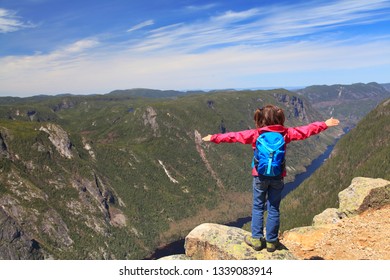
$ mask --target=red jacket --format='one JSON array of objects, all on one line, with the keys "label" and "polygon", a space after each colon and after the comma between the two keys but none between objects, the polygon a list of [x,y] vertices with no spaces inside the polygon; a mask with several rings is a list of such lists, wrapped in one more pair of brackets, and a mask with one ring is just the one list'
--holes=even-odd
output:
[{"label": "red jacket", "polygon": [[[233,143],[252,144],[252,148],[255,149],[257,139],[260,133],[267,131],[277,132],[281,133],[284,137],[285,143],[287,144],[292,141],[303,140],[311,136],[319,133],[327,129],[329,127],[323,122],[315,122],[305,126],[295,127],[285,127],[281,125],[273,125],[257,129],[246,130],[237,132],[230,132],[222,134],[213,134],[210,140],[211,141],[217,144],[222,143]],[[259,176],[255,168],[252,168],[252,176]],[[286,174],[286,171],[283,172],[283,178]]]}]

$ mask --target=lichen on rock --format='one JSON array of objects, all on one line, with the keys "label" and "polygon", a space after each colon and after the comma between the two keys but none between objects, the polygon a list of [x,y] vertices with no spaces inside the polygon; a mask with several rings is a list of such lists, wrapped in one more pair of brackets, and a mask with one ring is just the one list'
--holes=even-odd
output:
[{"label": "lichen on rock", "polygon": [[295,258],[284,246],[272,253],[269,253],[265,250],[259,251],[255,251],[244,242],[244,236],[251,233],[239,228],[209,223],[204,223],[192,230],[187,236],[185,240],[185,245],[186,255],[192,259],[205,260],[269,260],[278,259],[291,260]]},{"label": "lichen on rock", "polygon": [[376,179],[360,177],[355,177],[352,181],[351,185],[347,188],[339,193],[339,212],[344,213],[348,216],[352,216],[360,213],[370,208],[378,208],[382,206],[390,203],[390,181],[385,180],[380,178]]}]

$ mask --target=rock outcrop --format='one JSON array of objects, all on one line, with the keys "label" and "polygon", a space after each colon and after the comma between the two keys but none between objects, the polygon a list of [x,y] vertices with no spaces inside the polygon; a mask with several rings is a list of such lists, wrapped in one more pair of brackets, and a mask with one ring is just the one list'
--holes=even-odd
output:
[{"label": "rock outcrop", "polygon": [[[339,194],[339,208],[330,208],[313,218],[313,226],[297,228],[283,232],[281,240],[281,244],[275,252],[269,253],[265,250],[257,252],[244,243],[244,236],[251,233],[239,228],[207,223],[201,224],[190,232],[185,239],[185,255],[177,255],[160,258],[174,260],[180,259],[189,260],[270,260],[317,259],[390,259],[390,245],[385,242],[390,239],[390,224],[388,216],[390,212],[390,182],[382,179],[375,179],[359,177],[353,179],[351,185]],[[354,237],[349,239],[343,236]],[[376,250],[372,248],[381,248]]]},{"label": "rock outcrop", "polygon": [[189,233],[185,239],[185,255],[175,255],[161,258],[161,260],[235,260],[292,260],[296,259],[294,255],[289,252],[286,247],[282,246],[273,253],[269,253],[265,250],[259,251],[254,250],[244,243],[244,235],[249,235],[251,233],[239,228],[210,223],[205,223],[196,227]]},{"label": "rock outcrop", "polygon": [[66,131],[59,126],[54,124],[49,123],[45,126],[43,126],[39,129],[49,134],[49,139],[61,155],[62,156],[69,159],[73,158],[72,149],[71,151],[72,145],[72,144]]},{"label": "rock outcrop", "polygon": [[26,235],[16,221],[11,217],[0,207],[0,259],[15,260],[24,259],[22,260],[40,259],[45,258],[38,242],[31,238]]},{"label": "rock outcrop", "polygon": [[8,158],[9,156],[8,149],[5,141],[1,132],[0,133],[0,157],[4,157]]},{"label": "rock outcrop", "polygon": [[370,208],[377,209],[383,206],[390,204],[390,182],[386,180],[378,178],[379,179],[374,179],[361,177],[353,178],[351,185],[347,188],[339,193],[339,208],[328,208],[313,218],[313,226],[318,226],[334,224],[347,217],[352,217],[361,213]]},{"label": "rock outcrop", "polygon": [[286,106],[287,110],[286,111],[286,115],[288,119],[293,118],[297,118],[301,120],[302,121],[306,119],[307,119],[307,115],[303,100],[303,99],[300,98],[295,96],[291,96],[287,94],[275,94],[276,99],[277,98],[278,102],[282,103]]},{"label": "rock outcrop", "polygon": [[353,179],[351,184],[348,188],[343,191],[339,193],[339,212],[349,217],[359,214],[370,208],[377,209],[385,205],[390,204],[390,181],[382,179],[375,179],[359,177]]},{"label": "rock outcrop", "polygon": [[390,181],[379,179],[375,179],[358,177],[353,179],[351,185],[347,188],[339,193],[339,208],[331,208],[327,209],[320,214],[314,217],[312,226],[296,228],[283,233],[282,241],[294,255],[304,259],[390,259],[390,246],[387,241],[390,239],[390,224],[389,220],[390,208]]},{"label": "rock outcrop", "polygon": [[211,260],[217,260],[221,259],[226,260],[241,260],[245,259],[250,260],[261,260],[286,259],[291,260],[296,258],[284,247],[282,245],[281,248],[273,253],[269,253],[265,250],[259,251],[257,252],[244,243],[244,235],[250,235],[250,233],[240,228],[226,226],[215,224],[210,224],[206,223],[198,226],[187,235],[185,245],[186,255],[192,259]]},{"label": "rock outcrop", "polygon": [[150,107],[147,107],[142,117],[144,122],[144,125],[147,126],[149,125],[153,131],[154,138],[155,137],[159,137],[161,134],[159,130],[159,126],[156,119],[157,118],[157,114],[154,108]]},{"label": "rock outcrop", "polygon": [[390,204],[390,181],[382,179],[374,179],[361,177],[357,177],[352,180],[351,185],[347,188],[339,193],[339,208],[329,208],[317,215],[313,219],[313,226],[318,226],[334,224],[347,217],[352,217],[361,213],[369,209],[378,209],[386,205]]}]

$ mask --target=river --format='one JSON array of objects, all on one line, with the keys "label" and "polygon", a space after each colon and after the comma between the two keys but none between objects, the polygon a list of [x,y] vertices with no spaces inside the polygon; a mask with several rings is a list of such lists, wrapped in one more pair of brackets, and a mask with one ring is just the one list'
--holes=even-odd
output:
[{"label": "river", "polygon": [[[290,192],[296,188],[306,179],[311,176],[314,171],[321,166],[324,161],[329,157],[333,149],[334,145],[332,145],[327,147],[326,151],[312,162],[306,169],[306,171],[295,176],[295,180],[293,182],[287,183],[285,185],[282,193],[282,197],[284,197]],[[184,247],[185,239],[182,239],[171,243],[167,245],[163,248],[157,249],[151,256],[145,259],[157,259],[166,256],[178,254],[185,254]],[[228,226],[232,226],[242,228],[244,224],[245,224],[251,221],[251,216],[248,217],[240,218],[235,221],[225,224]]]}]

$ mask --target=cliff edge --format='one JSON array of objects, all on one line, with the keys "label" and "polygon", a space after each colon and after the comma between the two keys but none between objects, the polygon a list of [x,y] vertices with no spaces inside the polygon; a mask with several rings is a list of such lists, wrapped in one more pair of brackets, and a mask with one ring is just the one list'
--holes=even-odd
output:
[{"label": "cliff edge", "polygon": [[251,259],[266,260],[281,259],[285,260],[304,259],[351,260],[365,259],[376,260],[390,260],[390,254],[390,194],[390,181],[379,179],[358,177],[353,179],[351,185],[339,193],[339,208],[331,208],[314,217],[312,226],[302,227],[286,231],[281,234],[281,246],[274,253],[269,253],[265,250],[257,252],[245,244],[243,240],[245,235],[251,233],[239,228],[207,223],[199,225],[188,234],[185,240],[185,255],[168,256],[160,259],[214,260]]}]

